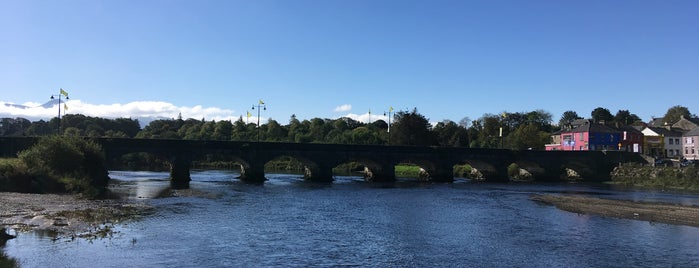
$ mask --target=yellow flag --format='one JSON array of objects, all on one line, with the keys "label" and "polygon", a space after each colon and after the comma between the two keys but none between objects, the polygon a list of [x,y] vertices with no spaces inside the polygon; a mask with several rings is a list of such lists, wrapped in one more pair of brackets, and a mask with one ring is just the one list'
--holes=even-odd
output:
[{"label": "yellow flag", "polygon": [[265,104],[261,98],[259,101],[260,106],[261,105],[264,105]]},{"label": "yellow flag", "polygon": [[64,110],[68,111],[66,110],[68,110],[67,104],[64,103]]},{"label": "yellow flag", "polygon": [[391,105],[389,108],[389,112],[392,112],[394,109]]},{"label": "yellow flag", "polygon": [[60,89],[60,94],[64,95],[64,96],[68,97],[68,93],[64,90],[61,88]]},{"label": "yellow flag", "polygon": [[252,115],[248,110],[247,113],[247,118],[250,118]]}]

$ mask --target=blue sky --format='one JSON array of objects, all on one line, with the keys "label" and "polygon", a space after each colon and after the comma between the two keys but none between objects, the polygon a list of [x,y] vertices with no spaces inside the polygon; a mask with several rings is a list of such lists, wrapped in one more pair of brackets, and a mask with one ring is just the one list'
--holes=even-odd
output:
[{"label": "blue sky", "polygon": [[[62,87],[70,93],[69,112],[92,115],[137,117],[145,112],[172,118],[181,112],[184,117],[215,119],[237,118],[245,113],[262,98],[268,107],[260,116],[286,124],[293,113],[302,119],[350,116],[366,122],[369,109],[377,117],[392,106],[397,110],[417,110],[432,121],[476,119],[485,113],[518,112],[542,109],[553,114],[556,121],[566,109],[587,117],[595,107],[605,107],[613,113],[624,108],[646,120],[663,115],[673,105],[683,105],[698,113],[699,88],[699,1],[648,1],[644,0],[588,1],[466,1],[301,0],[199,1],[97,1],[49,1],[5,0],[0,5],[0,102],[33,105],[44,103]],[[0,115],[45,114],[45,111],[17,111],[0,104]]]}]

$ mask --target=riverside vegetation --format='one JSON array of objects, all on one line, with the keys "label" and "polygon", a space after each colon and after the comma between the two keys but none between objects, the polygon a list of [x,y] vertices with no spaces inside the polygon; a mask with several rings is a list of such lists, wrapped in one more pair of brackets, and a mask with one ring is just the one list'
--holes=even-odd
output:
[{"label": "riverside vegetation", "polygon": [[699,170],[696,166],[678,167],[655,167],[647,165],[643,165],[636,163],[627,163],[619,166],[614,169],[611,174],[612,180],[610,183],[619,185],[639,187],[666,190],[680,190],[699,191]]},{"label": "riverside vegetation", "polygon": [[106,188],[109,178],[105,163],[105,158],[101,146],[94,142],[79,137],[61,136],[49,136],[41,138],[33,147],[19,153],[17,158],[10,158],[0,159],[0,191],[32,193],[69,193],[78,194],[86,198],[95,198],[103,196],[106,192]]}]

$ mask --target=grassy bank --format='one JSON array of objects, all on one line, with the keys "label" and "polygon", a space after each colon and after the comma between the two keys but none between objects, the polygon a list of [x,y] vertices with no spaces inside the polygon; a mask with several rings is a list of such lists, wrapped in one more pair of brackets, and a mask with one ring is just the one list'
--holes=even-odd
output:
[{"label": "grassy bank", "polygon": [[615,168],[611,174],[612,180],[610,183],[620,185],[665,190],[682,190],[699,191],[699,169],[693,166],[684,167],[680,168],[676,167],[655,167],[633,163],[628,163]]}]

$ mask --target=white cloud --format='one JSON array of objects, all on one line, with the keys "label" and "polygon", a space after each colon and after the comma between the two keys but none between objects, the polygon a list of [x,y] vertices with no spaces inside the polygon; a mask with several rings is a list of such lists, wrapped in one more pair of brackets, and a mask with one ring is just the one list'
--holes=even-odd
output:
[{"label": "white cloud", "polygon": [[[124,104],[95,104],[85,103],[79,100],[69,100],[64,104],[68,107],[67,114],[82,114],[88,116],[108,118],[176,118],[180,113],[184,119],[188,118],[212,120],[230,120],[234,121],[238,119],[240,115],[235,115],[233,110],[217,108],[218,107],[204,107],[197,105],[192,107],[182,106],[177,106],[168,102],[156,101],[137,101]],[[58,104],[48,105],[43,105],[35,103],[27,103],[21,104],[27,107],[20,107],[3,102],[0,102],[0,117],[23,117],[32,120],[37,120],[42,119],[47,120],[58,115]],[[61,113],[64,112],[62,103],[61,108]]]},{"label": "white cloud", "polygon": [[350,118],[357,121],[361,122],[366,123],[374,122],[378,120],[382,120],[387,122],[388,118],[388,117],[384,115],[371,114],[367,113],[361,114],[356,114],[350,113],[343,116],[344,117]]},{"label": "white cloud", "polygon": [[339,106],[338,106],[333,110],[336,112],[346,112],[351,110],[352,109],[352,105],[350,104],[344,104]]}]

